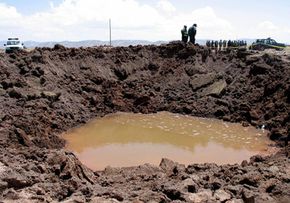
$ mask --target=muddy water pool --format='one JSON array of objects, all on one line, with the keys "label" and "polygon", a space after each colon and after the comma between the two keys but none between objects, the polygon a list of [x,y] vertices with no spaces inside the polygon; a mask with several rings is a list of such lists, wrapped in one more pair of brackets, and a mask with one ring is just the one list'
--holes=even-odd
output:
[{"label": "muddy water pool", "polygon": [[106,166],[119,167],[135,166],[147,163],[158,165],[163,157],[185,164],[212,162],[219,164],[234,163],[238,163],[251,157],[256,154],[264,153],[267,149],[270,142],[266,135],[266,131],[257,129],[253,127],[244,127],[240,124],[236,124],[225,122],[215,119],[198,118],[165,112],[160,112],[156,114],[146,114],[118,113],[105,116],[105,117],[96,119],[81,127],[72,130],[62,135],[67,142],[67,149],[72,150],[85,165],[94,170],[103,170]]}]

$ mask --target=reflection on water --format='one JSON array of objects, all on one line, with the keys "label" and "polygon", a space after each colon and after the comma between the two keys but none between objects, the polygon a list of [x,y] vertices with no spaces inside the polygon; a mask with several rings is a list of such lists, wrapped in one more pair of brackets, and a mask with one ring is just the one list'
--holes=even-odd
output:
[{"label": "reflection on water", "polygon": [[162,158],[168,158],[184,164],[212,162],[220,164],[227,163],[238,163],[246,159],[255,154],[265,151],[269,142],[266,135],[267,132],[250,127],[243,127],[239,124],[235,124],[224,122],[214,119],[209,119],[186,116],[165,112],[161,112],[156,114],[138,114],[120,113],[108,115],[103,118],[94,120],[82,127],[74,129],[63,136],[68,141],[67,148],[75,152],[79,159],[86,165],[92,169],[97,170],[103,169],[107,166],[120,167],[140,165],[146,163],[150,163],[158,165]]}]

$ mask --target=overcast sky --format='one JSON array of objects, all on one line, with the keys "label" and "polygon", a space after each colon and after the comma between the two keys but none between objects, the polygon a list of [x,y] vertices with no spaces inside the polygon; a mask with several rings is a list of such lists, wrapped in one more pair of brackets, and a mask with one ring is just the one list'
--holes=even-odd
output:
[{"label": "overcast sky", "polygon": [[148,40],[154,41],[161,40],[174,40],[180,38],[180,31],[184,24],[189,26],[196,22],[198,26],[197,39],[225,39],[248,38],[259,38],[272,37],[277,40],[283,42],[290,42],[290,0],[245,0],[241,1],[235,0],[0,0],[0,40],[4,40],[9,37],[19,37],[24,40],[47,41],[78,40],[108,40],[108,19],[112,18],[112,35],[113,39]]}]

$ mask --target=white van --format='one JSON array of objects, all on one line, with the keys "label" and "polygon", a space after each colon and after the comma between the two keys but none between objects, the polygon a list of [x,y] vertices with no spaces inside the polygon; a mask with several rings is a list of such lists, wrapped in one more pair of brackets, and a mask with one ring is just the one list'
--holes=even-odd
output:
[{"label": "white van", "polygon": [[18,50],[23,50],[25,48],[23,43],[18,39],[20,38],[8,38],[7,44],[4,44],[6,54],[7,53],[8,53]]}]

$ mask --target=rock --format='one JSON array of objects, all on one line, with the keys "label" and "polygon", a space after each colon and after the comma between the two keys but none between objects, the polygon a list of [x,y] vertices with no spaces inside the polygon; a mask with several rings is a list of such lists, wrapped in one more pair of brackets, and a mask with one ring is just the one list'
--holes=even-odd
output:
[{"label": "rock", "polygon": [[7,88],[11,88],[15,85],[10,81],[12,80],[7,80],[9,79],[1,81],[1,85],[4,90],[9,89]]},{"label": "rock", "polygon": [[63,203],[79,203],[86,202],[86,200],[84,196],[75,196],[71,197],[68,199],[64,201],[61,202]]},{"label": "rock", "polygon": [[240,181],[238,182],[241,184],[245,184],[250,186],[257,187],[259,183],[259,182],[262,178],[261,174],[257,172],[253,171],[251,171],[243,175]]},{"label": "rock", "polygon": [[195,174],[191,174],[193,175],[190,175],[190,177],[193,181],[198,182],[201,180],[201,177]]},{"label": "rock", "polygon": [[61,93],[56,93],[48,91],[43,91],[41,94],[42,97],[47,99],[53,102],[58,101],[60,96],[61,96]]},{"label": "rock", "polygon": [[186,47],[188,48],[186,49],[182,49],[177,53],[177,57],[181,59],[186,59],[191,56],[194,56],[196,54],[196,50],[193,48]]},{"label": "rock", "polygon": [[223,190],[222,189],[218,189],[220,190],[215,191],[214,196],[216,199],[222,202],[226,202],[224,201],[231,199],[231,195]]},{"label": "rock", "polygon": [[268,172],[269,171],[275,174],[279,172],[280,171],[278,167],[276,166],[272,166],[268,168]]},{"label": "rock", "polygon": [[124,67],[119,66],[115,66],[117,67],[114,67],[114,71],[115,75],[119,78],[118,79],[122,81],[128,78],[129,75],[131,74],[129,70]]},{"label": "rock", "polygon": [[134,103],[134,106],[145,106],[149,104],[151,99],[149,96],[142,96],[138,98],[137,98]]},{"label": "rock", "polygon": [[166,158],[163,158],[160,163],[159,166],[160,168],[167,172],[172,172],[173,170],[176,166],[177,164],[178,166],[178,163],[173,161]]},{"label": "rock", "polygon": [[209,73],[207,74],[198,74],[194,75],[193,79],[190,81],[190,85],[193,91],[195,91],[203,87],[213,83],[215,79],[218,76],[214,73]]},{"label": "rock", "polygon": [[215,116],[219,118],[221,118],[225,116],[227,111],[228,110],[224,107],[219,107],[214,113]]},{"label": "rock", "polygon": [[177,186],[180,187],[181,187],[183,192],[196,193],[198,190],[198,185],[190,178],[188,178],[186,179],[181,182],[181,186]]},{"label": "rock", "polygon": [[242,167],[244,167],[248,166],[248,161],[247,160],[243,160],[241,164]]},{"label": "rock", "polygon": [[174,186],[166,186],[162,191],[169,199],[174,200],[178,200],[182,199],[182,194],[180,190]]},{"label": "rock", "polygon": [[8,188],[8,183],[4,181],[0,180],[0,193],[6,189]]},{"label": "rock", "polygon": [[185,165],[177,163],[178,162],[174,162],[166,158],[163,158],[160,163],[159,166],[164,172],[168,173],[168,175],[175,175],[179,174],[183,172],[185,172],[186,168]]},{"label": "rock", "polygon": [[8,93],[11,98],[15,98],[18,99],[26,97],[25,96],[25,94],[24,96],[18,88],[14,88],[10,90],[9,89]]},{"label": "rock", "polygon": [[255,203],[255,196],[251,191],[247,190],[244,189],[242,192],[242,198],[244,202],[245,203]]},{"label": "rock", "polygon": [[91,96],[89,99],[91,105],[96,106],[99,102],[100,104],[100,98],[96,96]]},{"label": "rock", "polygon": [[68,180],[72,178],[73,177],[77,177],[81,179],[86,182],[88,182],[92,184],[95,180],[95,176],[93,172],[81,164],[73,154],[61,151],[61,152],[56,153],[54,154],[50,154],[47,161],[54,169],[55,174],[59,176],[62,180]]},{"label": "rock", "polygon": [[44,72],[42,68],[38,67],[37,67],[31,71],[32,75],[37,76],[35,77],[40,77],[45,74],[44,73]]},{"label": "rock", "polygon": [[260,59],[260,57],[251,55],[246,57],[246,61],[245,61],[247,65],[250,65],[254,63],[259,61]]},{"label": "rock", "polygon": [[244,188],[240,185],[229,185],[225,187],[226,190],[230,192],[235,196],[236,196],[241,193],[241,192],[243,189]]},{"label": "rock", "polygon": [[148,66],[148,69],[151,71],[157,71],[160,67],[158,64],[150,62]]},{"label": "rock", "polygon": [[226,203],[243,203],[245,202],[241,199],[234,199],[236,198],[226,201]]},{"label": "rock", "polygon": [[43,77],[40,77],[40,84],[43,85],[44,85],[46,81],[45,77],[41,76]]},{"label": "rock", "polygon": [[42,62],[43,62],[43,57],[41,52],[37,50],[36,49],[33,53],[33,55],[31,57],[32,61],[37,63]]},{"label": "rock", "polygon": [[283,130],[275,128],[276,129],[272,129],[270,133],[270,139],[273,140],[278,140],[283,137],[284,133]]},{"label": "rock", "polygon": [[249,75],[254,75],[254,76],[262,74],[266,74],[271,67],[268,65],[264,63],[256,63],[258,64],[253,64],[251,68],[249,73],[251,74]]},{"label": "rock", "polygon": [[3,178],[4,181],[7,182],[9,188],[19,189],[29,186],[31,186],[32,183],[24,176],[15,172],[10,172],[6,174],[5,175]]},{"label": "rock", "polygon": [[255,110],[251,110],[249,113],[251,119],[254,120],[259,120],[260,117],[257,111]]},{"label": "rock", "polygon": [[15,134],[17,137],[19,143],[23,145],[28,147],[33,145],[33,143],[30,139],[28,135],[27,135],[25,131],[19,128],[16,128],[14,132],[15,132]]},{"label": "rock", "polygon": [[6,94],[6,92],[3,87],[1,83],[0,85],[0,96],[4,96],[2,95]]},{"label": "rock", "polygon": [[203,190],[199,192],[194,194],[189,194],[188,197],[189,201],[193,203],[207,203],[212,200],[213,200],[212,191],[210,190]]},{"label": "rock", "polygon": [[[13,200],[10,202],[15,202],[13,201],[20,199],[19,193],[17,192],[12,188],[11,188],[8,190],[4,191],[3,195],[2,196],[7,200]],[[21,202],[23,202],[22,200]]]},{"label": "rock", "polygon": [[237,57],[241,59],[246,59],[247,57],[247,56],[251,55],[247,50],[246,48],[238,48],[237,53]]},{"label": "rock", "polygon": [[2,177],[2,175],[7,169],[7,168],[4,164],[0,162],[0,177]]},{"label": "rock", "polygon": [[27,95],[27,99],[29,100],[33,100],[41,98],[41,92],[39,91],[30,91]]},{"label": "rock", "polygon": [[20,71],[19,73],[22,75],[24,75],[30,71],[30,68],[25,65],[26,66],[19,67]]},{"label": "rock", "polygon": [[56,44],[53,48],[53,49],[58,50],[65,50],[66,49],[65,46],[64,46],[60,44]]},{"label": "rock", "polygon": [[106,198],[99,197],[95,197],[93,198],[88,202],[95,203],[119,203],[119,201],[115,199],[109,198],[110,199]]},{"label": "rock", "polygon": [[265,158],[260,155],[257,155],[250,158],[250,163],[257,162],[261,162],[265,161]]},{"label": "rock", "polygon": [[260,202],[263,203],[282,203],[279,201],[277,201],[273,198],[267,194],[265,193],[261,193],[255,198],[255,202],[260,203]]},{"label": "rock", "polygon": [[224,90],[227,86],[227,84],[225,80],[219,80],[208,87],[202,90],[202,93],[201,91],[200,96],[220,96]]},{"label": "rock", "polygon": [[197,74],[202,74],[206,73],[206,69],[202,66],[195,64],[197,65],[188,65],[184,67],[186,68],[184,68],[187,75],[191,77],[192,76],[196,75]]},{"label": "rock", "polygon": [[213,190],[217,190],[221,188],[222,184],[223,183],[219,180],[218,179],[211,181],[209,184],[210,188]]},{"label": "rock", "polygon": [[268,193],[272,193],[276,188],[276,185],[279,185],[279,181],[276,179],[272,179],[268,180],[262,184],[262,187],[264,191]]}]

